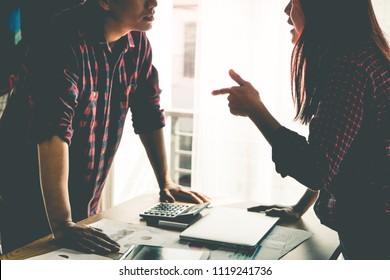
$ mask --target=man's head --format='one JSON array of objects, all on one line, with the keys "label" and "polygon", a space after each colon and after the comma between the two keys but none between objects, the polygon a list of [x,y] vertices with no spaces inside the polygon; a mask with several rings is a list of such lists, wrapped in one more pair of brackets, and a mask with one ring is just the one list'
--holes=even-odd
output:
[{"label": "man's head", "polygon": [[117,28],[121,30],[136,31],[146,31],[152,28],[152,24],[154,20],[154,9],[157,5],[157,0],[95,0],[107,13],[109,21],[114,24]]}]

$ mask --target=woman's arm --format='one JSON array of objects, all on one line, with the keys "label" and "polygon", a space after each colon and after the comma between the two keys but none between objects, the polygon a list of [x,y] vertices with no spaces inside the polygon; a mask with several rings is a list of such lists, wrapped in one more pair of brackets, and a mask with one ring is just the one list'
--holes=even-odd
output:
[{"label": "woman's arm", "polygon": [[276,205],[261,205],[248,208],[248,211],[253,212],[261,212],[265,211],[266,215],[277,217],[287,220],[296,220],[302,217],[306,212],[315,202],[318,196],[318,191],[314,191],[309,189],[307,189],[300,199],[296,204],[292,206]]},{"label": "woman's arm", "polygon": [[[237,73],[230,69],[229,75],[239,86],[221,89],[213,91],[213,95],[228,94],[229,107],[232,114],[240,116],[246,116],[250,118],[266,139],[271,146],[274,146],[274,142],[273,137],[275,133],[281,126],[279,122],[273,117],[261,100],[259,93],[251,84],[240,77]],[[311,207],[318,197],[318,191],[307,189],[306,191],[297,203],[293,206],[269,205],[262,205],[249,208],[248,211],[266,211],[267,215],[278,216],[293,219],[298,219]]]}]

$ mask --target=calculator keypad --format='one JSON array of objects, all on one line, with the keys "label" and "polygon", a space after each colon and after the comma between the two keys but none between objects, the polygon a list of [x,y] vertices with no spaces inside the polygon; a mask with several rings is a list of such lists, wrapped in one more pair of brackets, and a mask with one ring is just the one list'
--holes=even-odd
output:
[{"label": "calculator keypad", "polygon": [[145,217],[157,217],[155,218],[162,217],[173,218],[188,210],[194,206],[190,204],[185,204],[165,203],[161,202],[140,214],[140,216]]}]

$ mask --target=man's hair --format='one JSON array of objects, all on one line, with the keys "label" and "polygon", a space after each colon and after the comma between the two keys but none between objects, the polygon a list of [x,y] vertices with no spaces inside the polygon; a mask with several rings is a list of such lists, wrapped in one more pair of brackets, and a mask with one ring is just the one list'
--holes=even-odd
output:
[{"label": "man's hair", "polygon": [[314,91],[318,85],[319,81],[318,77],[326,71],[326,63],[331,57],[347,52],[360,40],[363,38],[371,39],[377,47],[379,53],[381,53],[386,60],[390,62],[390,55],[389,46],[377,21],[372,5],[371,0],[300,0],[305,19],[305,24],[304,29],[298,41],[293,50],[291,62],[291,84],[293,97],[296,108],[296,114],[295,119],[299,120],[303,123],[308,123],[314,114],[318,106],[318,101],[314,95]]}]

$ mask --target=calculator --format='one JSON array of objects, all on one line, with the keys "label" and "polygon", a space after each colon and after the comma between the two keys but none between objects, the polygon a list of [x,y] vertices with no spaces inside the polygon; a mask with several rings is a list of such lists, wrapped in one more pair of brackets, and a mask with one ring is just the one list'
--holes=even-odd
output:
[{"label": "calculator", "polygon": [[141,218],[148,219],[153,219],[173,220],[177,218],[195,216],[199,213],[211,203],[207,202],[201,204],[179,203],[172,203],[160,202],[143,212],[139,214]]}]

